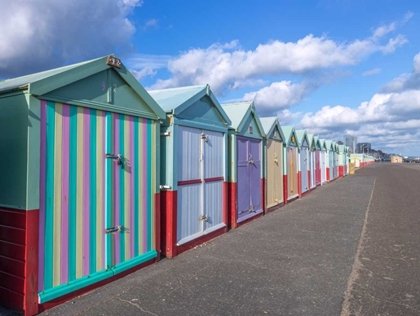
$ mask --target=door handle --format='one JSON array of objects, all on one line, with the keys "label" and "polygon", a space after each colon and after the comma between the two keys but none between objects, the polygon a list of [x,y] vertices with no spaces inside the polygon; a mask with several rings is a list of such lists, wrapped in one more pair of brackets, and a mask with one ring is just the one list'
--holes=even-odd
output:
[{"label": "door handle", "polygon": [[121,225],[118,226],[105,229],[105,234],[113,234],[122,232],[125,233],[129,233],[129,229]]},{"label": "door handle", "polygon": [[108,159],[113,159],[113,160],[117,159],[118,160],[117,164],[119,165],[123,165],[123,159],[124,161],[123,155],[119,154],[113,154],[107,153],[105,157]]}]

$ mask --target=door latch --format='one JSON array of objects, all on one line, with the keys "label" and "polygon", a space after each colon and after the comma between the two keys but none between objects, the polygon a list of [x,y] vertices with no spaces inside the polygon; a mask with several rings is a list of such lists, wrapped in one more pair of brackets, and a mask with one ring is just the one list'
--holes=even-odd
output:
[{"label": "door latch", "polygon": [[250,164],[254,164],[254,161],[252,156],[251,153],[248,153],[248,163]]},{"label": "door latch", "polygon": [[117,164],[122,166],[123,165],[123,161],[124,159],[122,155],[120,154],[113,154],[107,153],[105,157],[108,159],[114,159],[112,160],[118,159]]},{"label": "door latch", "polygon": [[199,220],[203,221],[208,222],[209,218],[208,215],[201,215],[199,218]]},{"label": "door latch", "polygon": [[122,232],[123,233],[129,233],[129,228],[127,228],[121,225],[118,226],[105,229],[105,234],[113,234]]}]

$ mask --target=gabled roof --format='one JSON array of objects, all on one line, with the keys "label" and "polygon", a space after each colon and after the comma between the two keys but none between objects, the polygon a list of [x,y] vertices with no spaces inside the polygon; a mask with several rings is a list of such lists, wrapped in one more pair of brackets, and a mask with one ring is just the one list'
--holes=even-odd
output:
[{"label": "gabled roof", "polygon": [[276,128],[278,129],[280,133],[280,137],[283,141],[285,140],[284,135],[280,126],[277,115],[272,117],[266,117],[260,118],[261,125],[263,126],[263,129],[266,137],[268,138]]},{"label": "gabled roof", "polygon": [[242,130],[246,122],[248,117],[252,115],[255,119],[258,128],[261,135],[265,134],[263,127],[259,118],[255,111],[254,102],[252,101],[245,101],[243,102],[237,102],[225,104],[222,104],[222,107],[231,121],[231,127],[238,131]]},{"label": "gabled roof", "polygon": [[165,113],[123,64],[121,64],[121,68],[112,67],[106,63],[109,56],[103,57],[83,62],[45,71],[0,82],[0,94],[3,93],[16,90],[28,90],[29,93],[36,96],[41,96],[58,89],[108,69],[113,69],[147,104],[158,117],[162,118],[167,117]]},{"label": "gabled roof", "polygon": [[209,97],[219,113],[226,122],[226,123],[230,125],[231,121],[212,92],[209,85],[199,85],[195,86],[190,86],[166,89],[158,90],[152,90],[148,91],[150,94],[166,113],[170,113],[176,116],[193,104],[205,96]]},{"label": "gabled roof", "polygon": [[285,145],[287,146],[293,141],[291,141],[293,136],[295,139],[295,143],[298,144],[294,126],[281,126],[281,129],[284,135],[285,139]]},{"label": "gabled roof", "polygon": [[319,143],[321,148],[321,150],[326,148],[325,139],[319,139]]},{"label": "gabled roof", "polygon": [[339,153],[345,153],[346,152],[345,149],[345,145],[338,145],[338,149]]},{"label": "gabled roof", "polygon": [[305,139],[307,140],[308,147],[310,146],[309,141],[308,139],[306,130],[296,130],[296,133],[299,147],[301,147]]},{"label": "gabled roof", "polygon": [[314,136],[314,142],[317,150],[321,150],[322,148],[321,139],[320,141],[319,136]]},{"label": "gabled roof", "polygon": [[309,134],[308,132],[307,136],[308,140],[308,147],[312,149],[312,148],[316,148],[315,140],[314,138],[314,134]]},{"label": "gabled roof", "polygon": [[331,150],[332,148],[332,141],[330,140],[325,140],[325,146],[327,150]]}]

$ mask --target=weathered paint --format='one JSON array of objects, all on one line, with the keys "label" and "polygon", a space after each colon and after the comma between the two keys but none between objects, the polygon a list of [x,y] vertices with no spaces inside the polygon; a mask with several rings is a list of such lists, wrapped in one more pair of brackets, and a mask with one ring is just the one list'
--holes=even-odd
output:
[{"label": "weathered paint", "polygon": [[[118,266],[136,258],[155,256],[155,216],[154,209],[156,153],[153,147],[155,143],[154,122],[147,119],[52,102],[43,102],[41,120],[46,129],[41,141],[41,148],[46,148],[41,154],[41,175],[41,188],[40,249],[39,292],[41,303],[72,291],[88,278],[113,270],[117,271]],[[105,234],[105,228],[124,226],[129,231],[112,234]],[[119,154],[123,155],[123,165],[118,165],[117,160],[105,159],[105,153]]]}]

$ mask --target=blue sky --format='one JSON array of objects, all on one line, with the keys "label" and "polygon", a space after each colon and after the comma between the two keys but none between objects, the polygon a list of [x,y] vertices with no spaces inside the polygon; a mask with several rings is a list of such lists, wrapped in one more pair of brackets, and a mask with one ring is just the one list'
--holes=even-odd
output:
[{"label": "blue sky", "polygon": [[347,133],[357,137],[359,142],[371,142],[373,148],[406,155],[420,155],[420,1],[391,0],[247,1],[89,0],[60,1],[50,0],[12,1],[0,0],[0,7],[7,7],[10,14],[0,20],[0,79],[10,78],[115,53],[147,89],[159,89],[188,85],[209,84],[221,103],[233,101],[254,99],[258,113],[262,116],[277,115],[283,125],[293,125],[332,140],[342,140]]}]

